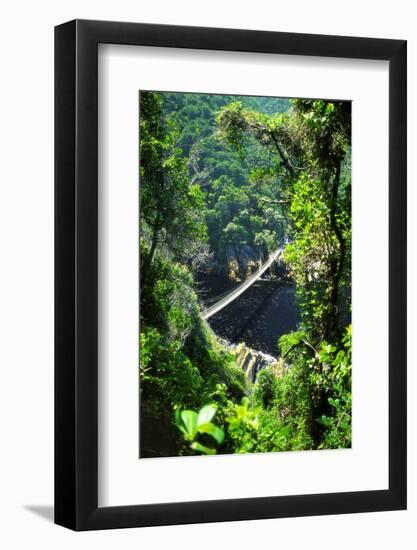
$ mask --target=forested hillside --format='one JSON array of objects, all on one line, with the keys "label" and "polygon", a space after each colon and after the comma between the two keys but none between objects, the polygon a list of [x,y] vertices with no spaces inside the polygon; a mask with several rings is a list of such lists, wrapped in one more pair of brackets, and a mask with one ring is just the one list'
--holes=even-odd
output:
[{"label": "forested hillside", "polygon": [[[351,432],[350,225],[350,104],[346,102],[177,93],[140,92],[140,269],[141,291],[140,314],[140,433],[141,457],[312,449],[350,446]],[[238,284],[243,281],[279,247],[285,247],[285,279],[295,285],[301,319],[299,326],[276,342],[275,360],[260,371],[254,381],[247,377],[232,346],[220,340],[202,317],[201,274],[213,274]],[[270,277],[280,285],[283,273],[272,267]]]},{"label": "forested hillside", "polygon": [[[244,278],[248,263],[252,261],[265,260],[278,241],[284,239],[285,227],[279,208],[273,206],[266,199],[273,199],[276,190],[277,180],[273,159],[268,151],[255,140],[248,138],[244,154],[226,145],[219,137],[215,116],[219,109],[231,103],[235,98],[231,96],[192,94],[166,94],[164,98],[166,112],[181,130],[178,144],[187,160],[192,180],[198,183],[205,193],[205,222],[207,226],[211,256],[211,269],[220,273],[230,271],[234,266],[234,276],[239,279]],[[276,112],[285,112],[290,106],[289,100],[277,98],[256,98],[243,96],[239,98],[243,105],[265,113]],[[263,174],[264,170],[270,170],[269,178]]]}]

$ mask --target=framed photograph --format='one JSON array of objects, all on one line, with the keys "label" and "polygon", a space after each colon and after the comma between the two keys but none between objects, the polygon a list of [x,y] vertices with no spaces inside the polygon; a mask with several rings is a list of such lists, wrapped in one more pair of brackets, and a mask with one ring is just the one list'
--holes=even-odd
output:
[{"label": "framed photograph", "polygon": [[76,20],[55,28],[55,252],[56,278],[55,375],[55,523],[76,530],[86,530],[406,509],[406,41],[394,40]]}]

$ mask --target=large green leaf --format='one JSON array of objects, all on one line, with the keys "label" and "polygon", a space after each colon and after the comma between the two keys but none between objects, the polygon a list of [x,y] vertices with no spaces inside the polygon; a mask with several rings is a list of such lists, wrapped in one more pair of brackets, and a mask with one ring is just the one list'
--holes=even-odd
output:
[{"label": "large green leaf", "polygon": [[213,423],[209,422],[198,426],[198,431],[204,433],[208,434],[214,438],[220,446],[224,439],[224,431],[220,428],[216,426]]},{"label": "large green leaf", "polygon": [[216,412],[217,408],[215,404],[209,404],[201,408],[198,414],[198,425],[204,424],[210,422],[214,416]]},{"label": "large green leaf", "polygon": [[190,439],[193,439],[197,432],[198,416],[196,412],[191,410],[185,410],[181,412],[181,418],[183,422],[186,429],[188,435]]},{"label": "large green leaf", "polygon": [[186,435],[187,435],[187,431],[184,425],[183,421],[181,417],[181,411],[180,409],[176,409],[175,412],[175,422],[177,427]]},{"label": "large green leaf", "polygon": [[192,449],[203,453],[203,454],[212,455],[216,454],[216,450],[211,448],[209,448],[195,441],[195,442],[192,443],[191,446]]}]

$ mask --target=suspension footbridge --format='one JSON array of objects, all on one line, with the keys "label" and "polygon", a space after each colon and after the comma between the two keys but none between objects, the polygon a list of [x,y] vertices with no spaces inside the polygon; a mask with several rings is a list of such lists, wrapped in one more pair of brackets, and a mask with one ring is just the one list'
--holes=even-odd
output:
[{"label": "suspension footbridge", "polygon": [[253,274],[241,284],[232,290],[220,296],[213,298],[210,300],[206,301],[206,304],[210,302],[215,301],[213,304],[202,312],[202,317],[207,320],[231,303],[243,293],[260,278],[265,271],[276,261],[282,257],[284,248],[280,248],[273,252],[265,263]]}]

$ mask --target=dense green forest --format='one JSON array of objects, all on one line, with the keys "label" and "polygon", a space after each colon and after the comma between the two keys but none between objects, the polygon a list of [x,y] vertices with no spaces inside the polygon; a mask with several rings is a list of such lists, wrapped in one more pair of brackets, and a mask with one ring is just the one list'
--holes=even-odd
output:
[{"label": "dense green forest", "polygon": [[[140,92],[140,457],[145,457],[341,448],[351,446],[351,336],[350,313],[351,247],[351,106],[349,102],[177,93]],[[259,372],[255,380],[247,379],[232,347],[217,337],[203,317],[199,273],[212,273],[240,284],[278,248],[284,248],[285,276],[294,284],[301,319],[298,327],[277,339],[275,360]],[[271,277],[279,280],[280,275],[271,267]]]}]

